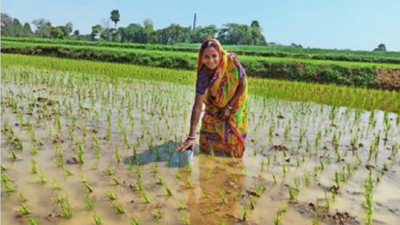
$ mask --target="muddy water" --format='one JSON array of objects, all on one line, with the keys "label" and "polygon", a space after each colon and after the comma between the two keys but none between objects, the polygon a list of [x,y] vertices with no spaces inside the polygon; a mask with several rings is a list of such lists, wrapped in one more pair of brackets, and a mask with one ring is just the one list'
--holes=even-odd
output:
[{"label": "muddy water", "polygon": [[[258,96],[250,96],[249,131],[244,159],[234,159],[226,157],[198,154],[197,149],[192,166],[180,167],[172,160],[174,147],[184,139],[189,128],[190,111],[195,92],[192,87],[125,79],[121,80],[111,80],[105,77],[63,73],[14,67],[2,70],[2,114],[1,161],[6,168],[3,173],[14,188],[13,192],[7,192],[6,181],[2,181],[2,224],[26,224],[32,218],[40,224],[94,224],[93,211],[99,216],[103,224],[129,224],[134,217],[142,224],[272,224],[280,214],[281,224],[364,224],[366,220],[365,193],[364,184],[371,172],[373,180],[373,224],[397,224],[400,216],[399,156],[392,149],[398,149],[400,142],[400,127],[398,115],[377,111],[371,112],[320,105],[308,102],[292,102],[268,99]],[[61,196],[66,196],[72,209],[72,216],[64,219],[57,199]],[[24,216],[18,210],[23,202],[32,212]],[[84,163],[79,163],[78,152],[80,143],[83,147]],[[338,174],[339,188],[333,201],[332,190],[336,188],[335,174]],[[88,209],[84,201],[87,195],[93,203],[93,209]],[[296,197],[290,201],[288,188],[293,188]],[[126,213],[117,213],[115,205],[122,205]],[[116,200],[110,200],[106,194],[111,191],[116,195]],[[36,162],[37,174],[31,172],[32,160]],[[60,184],[61,190],[53,188],[54,181]],[[16,138],[22,142],[22,150],[17,146]],[[83,180],[94,190],[89,193]],[[376,148],[369,157],[371,146]],[[15,152],[16,159],[12,159],[11,152]],[[40,182],[41,173],[46,181]],[[63,162],[63,166],[57,166],[56,162]],[[144,194],[148,199],[148,204],[144,200]],[[173,195],[167,194],[167,187]],[[21,200],[22,194],[27,200]]]}]

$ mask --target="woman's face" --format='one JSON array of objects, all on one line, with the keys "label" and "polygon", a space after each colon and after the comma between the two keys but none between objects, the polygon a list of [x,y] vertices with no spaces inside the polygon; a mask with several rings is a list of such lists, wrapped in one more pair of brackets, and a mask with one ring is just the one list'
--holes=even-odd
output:
[{"label": "woman's face", "polygon": [[220,57],[217,50],[213,47],[208,47],[210,48],[206,48],[203,53],[202,60],[203,64],[205,64],[208,68],[212,70],[217,68],[218,65],[220,61]]}]

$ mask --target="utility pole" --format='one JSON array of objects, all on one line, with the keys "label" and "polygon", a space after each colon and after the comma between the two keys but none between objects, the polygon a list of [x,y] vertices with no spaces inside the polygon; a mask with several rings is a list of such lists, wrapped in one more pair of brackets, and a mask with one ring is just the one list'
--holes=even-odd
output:
[{"label": "utility pole", "polygon": [[195,12],[194,16],[193,29],[193,33],[195,31],[196,27],[196,14]]}]

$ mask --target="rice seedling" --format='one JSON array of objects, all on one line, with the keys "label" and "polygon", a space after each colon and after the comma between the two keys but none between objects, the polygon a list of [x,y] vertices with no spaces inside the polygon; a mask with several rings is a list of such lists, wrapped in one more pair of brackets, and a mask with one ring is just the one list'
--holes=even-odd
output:
[{"label": "rice seedling", "polygon": [[35,219],[31,218],[29,220],[29,225],[38,225],[38,224]]},{"label": "rice seedling", "polygon": [[116,200],[117,199],[116,195],[113,191],[109,190],[108,192],[107,190],[107,197],[111,200]]},{"label": "rice seedling", "polygon": [[165,186],[165,190],[168,196],[173,196],[173,194],[171,190],[168,186]]},{"label": "rice seedling", "polygon": [[19,193],[18,198],[19,201],[22,202],[26,202],[28,199],[21,193]]},{"label": "rice seedling", "polygon": [[339,175],[337,171],[335,171],[334,178],[334,182],[335,180],[336,187],[340,187]]},{"label": "rice seedling", "polygon": [[98,214],[95,212],[93,212],[93,218],[96,225],[101,225],[102,223],[102,221]]},{"label": "rice seedling", "polygon": [[157,183],[161,185],[164,184],[164,180],[162,176],[163,175],[158,175],[157,178]]},{"label": "rice seedling", "polygon": [[288,188],[289,196],[289,200],[292,201],[296,200],[297,196],[296,190],[293,188],[289,186]]},{"label": "rice seedling", "polygon": [[33,174],[37,174],[37,172],[36,161],[33,159],[31,159],[31,173]]},{"label": "rice seedling", "polygon": [[193,183],[189,177],[188,176],[187,183],[187,184],[189,188],[193,188],[194,187]]},{"label": "rice seedling", "polygon": [[2,162],[1,164],[1,171],[3,171],[7,170],[7,168]]},{"label": "rice seedling", "polygon": [[123,205],[119,203],[114,205],[113,204],[113,208],[119,213],[122,214],[126,213],[126,211]]},{"label": "rice seedling", "polygon": [[141,172],[139,167],[138,165],[135,169],[135,173],[137,176],[139,180],[141,177]]},{"label": "rice seedling", "polygon": [[273,182],[276,183],[277,183],[277,180],[275,174],[272,173]]},{"label": "rice seedling", "polygon": [[142,199],[144,203],[149,204],[150,202],[148,197],[142,190],[142,194],[140,195],[142,195]]},{"label": "rice seedling", "polygon": [[112,179],[117,186],[118,184],[119,186],[120,182],[117,176],[113,175],[112,178]]},{"label": "rice seedling", "polygon": [[248,210],[246,206],[243,206],[241,212],[242,210],[242,219],[241,217],[242,221],[246,221],[248,218]]},{"label": "rice seedling", "polygon": [[84,162],[84,145],[82,143],[78,142],[77,144],[78,146],[77,157],[80,164],[83,164]]},{"label": "rice seedling", "polygon": [[160,209],[157,209],[152,212],[153,218],[154,220],[158,220],[162,218],[163,216],[163,215]]},{"label": "rice seedling", "polygon": [[304,172],[304,178],[307,185],[311,184],[310,183],[310,177],[307,171],[305,174]]},{"label": "rice seedling", "polygon": [[294,180],[296,188],[297,189],[299,190],[300,189],[301,183],[299,178],[295,178]]},{"label": "rice seedling", "polygon": [[21,208],[18,209],[19,212],[23,215],[27,215],[31,213],[30,209],[24,204],[21,204]]},{"label": "rice seedling", "polygon": [[64,166],[63,159],[61,159],[55,158],[54,160],[54,164],[55,163],[57,167],[61,167],[62,168]]},{"label": "rice seedling", "polygon": [[11,161],[15,161],[17,158],[17,157],[14,151],[12,150],[10,150],[10,159]]},{"label": "rice seedling", "polygon": [[93,209],[93,203],[89,196],[90,195],[86,195],[84,199],[84,202],[88,209],[91,210]]},{"label": "rice seedling", "polygon": [[286,212],[286,207],[284,206],[280,206],[278,210],[277,214],[274,219],[274,225],[280,225],[281,223],[283,213]]},{"label": "rice seedling", "polygon": [[37,181],[41,184],[47,183],[46,182],[47,180],[46,179],[43,172],[43,169],[41,169],[39,176],[39,181]]},{"label": "rice seedling", "polygon": [[186,225],[190,225],[191,223],[190,224],[190,219],[185,215],[181,217],[181,219],[182,223]]},{"label": "rice seedling", "polygon": [[58,203],[61,209],[61,217],[68,218],[70,218],[72,215],[72,209],[67,196],[59,196],[58,199]]},{"label": "rice seedling", "polygon": [[69,176],[70,176],[74,174],[66,167],[64,167],[64,172]]},{"label": "rice seedling", "polygon": [[184,201],[182,202],[180,202],[178,206],[178,209],[181,210],[186,210],[188,207],[187,203]]},{"label": "rice seedling", "polygon": [[93,189],[88,182],[84,181],[86,182],[83,182],[85,187],[86,187],[87,191],[89,192],[93,192]]},{"label": "rice seedling", "polygon": [[131,225],[140,225],[140,223],[138,219],[136,218],[132,218],[131,221]]},{"label": "rice seedling", "polygon": [[249,205],[251,210],[254,210],[255,208],[255,204],[253,200],[251,199],[253,198],[249,198]]},{"label": "rice seedling", "polygon": [[61,185],[55,180],[53,180],[52,184],[53,188],[57,190],[61,190]]},{"label": "rice seedling", "polygon": [[11,193],[14,192],[14,189],[13,185],[9,182],[4,182],[4,186],[6,189],[7,193]]},{"label": "rice seedling", "polygon": [[121,157],[119,153],[119,151],[116,145],[115,146],[114,151],[114,155],[118,163],[122,162],[121,161]]}]

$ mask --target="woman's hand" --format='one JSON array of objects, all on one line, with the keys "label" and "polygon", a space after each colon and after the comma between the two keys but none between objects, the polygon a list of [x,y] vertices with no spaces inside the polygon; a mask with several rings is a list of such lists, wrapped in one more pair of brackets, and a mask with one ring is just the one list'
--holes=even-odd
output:
[{"label": "woman's hand", "polygon": [[229,107],[224,107],[226,108],[222,109],[219,115],[219,119],[224,120],[228,118],[233,112],[233,110],[228,108]]},{"label": "woman's hand", "polygon": [[194,139],[186,139],[186,141],[175,148],[175,151],[180,152],[182,152],[189,148],[193,151],[194,151],[195,141]]}]

